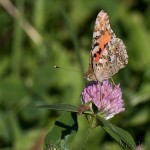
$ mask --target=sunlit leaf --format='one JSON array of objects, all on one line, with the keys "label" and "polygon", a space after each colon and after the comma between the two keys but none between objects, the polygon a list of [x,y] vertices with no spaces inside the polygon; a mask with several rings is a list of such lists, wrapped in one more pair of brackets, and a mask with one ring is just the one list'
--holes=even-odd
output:
[{"label": "sunlit leaf", "polygon": [[40,105],[36,107],[41,108],[54,110],[63,111],[74,112],[78,112],[78,107],[73,105],[67,104],[55,104],[51,105]]},{"label": "sunlit leaf", "polygon": [[50,149],[54,149],[54,148],[62,150],[65,149],[72,149],[72,145],[71,142],[72,144],[76,131],[77,133],[78,127],[77,117],[75,113],[63,113],[65,114],[61,115],[55,123],[54,127],[53,128],[47,135],[45,138],[44,143],[44,148],[45,150]]},{"label": "sunlit leaf", "polygon": [[97,116],[96,119],[99,125],[106,131],[108,131],[106,132],[110,134],[109,135],[117,141],[123,148],[134,149],[135,149],[135,144],[133,139],[131,135],[126,131],[110,123],[106,120],[102,118]]}]

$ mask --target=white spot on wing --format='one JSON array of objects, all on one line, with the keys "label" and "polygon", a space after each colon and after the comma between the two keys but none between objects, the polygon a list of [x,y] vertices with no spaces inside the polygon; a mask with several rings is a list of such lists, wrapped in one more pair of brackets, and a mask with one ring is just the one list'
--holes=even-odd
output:
[{"label": "white spot on wing", "polygon": [[97,47],[94,47],[93,52],[94,55],[95,51],[97,51],[99,47],[100,46],[95,46]]},{"label": "white spot on wing", "polygon": [[108,54],[107,50],[105,49],[103,53],[103,55],[107,56]]},{"label": "white spot on wing", "polygon": [[100,36],[100,32],[99,31],[95,31],[94,33],[93,31],[93,38]]}]

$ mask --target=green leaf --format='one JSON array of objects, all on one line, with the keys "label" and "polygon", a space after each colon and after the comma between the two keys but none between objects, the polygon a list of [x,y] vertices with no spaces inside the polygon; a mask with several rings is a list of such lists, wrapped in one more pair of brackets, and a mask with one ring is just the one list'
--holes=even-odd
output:
[{"label": "green leaf", "polygon": [[[59,104],[47,105],[43,104],[45,105],[39,105],[35,107],[48,109],[60,111],[74,112],[79,113],[80,109],[82,106],[78,107],[73,105],[67,104]],[[91,115],[93,113],[91,111],[87,110],[85,111],[84,111],[80,114],[87,114]]]},{"label": "green leaf", "polygon": [[54,104],[52,105],[40,105],[36,107],[41,108],[42,108],[54,110],[63,111],[72,112],[76,112],[77,113],[79,108],[76,106],[68,104]]},{"label": "green leaf", "polygon": [[126,131],[110,123],[106,120],[98,116],[96,116],[97,123],[108,133],[109,133],[109,135],[117,141],[120,145],[121,146],[125,149],[135,149],[135,143],[131,135]]},{"label": "green leaf", "polygon": [[57,149],[61,150],[66,149],[72,149],[72,143],[75,135],[78,129],[78,125],[76,113],[63,113],[65,114],[61,115],[55,123],[54,127],[53,128],[47,135],[45,138],[44,143],[44,150],[53,149]]}]

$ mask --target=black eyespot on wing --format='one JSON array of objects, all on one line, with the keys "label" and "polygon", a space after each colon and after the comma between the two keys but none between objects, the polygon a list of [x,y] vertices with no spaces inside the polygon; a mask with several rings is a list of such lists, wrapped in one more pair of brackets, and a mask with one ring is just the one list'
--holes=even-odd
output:
[{"label": "black eyespot on wing", "polygon": [[105,49],[108,44],[107,42],[105,45],[104,43],[104,47]]},{"label": "black eyespot on wing", "polygon": [[120,56],[119,59],[121,62],[123,60],[122,56]]},{"label": "black eyespot on wing", "polygon": [[94,54],[94,57],[97,57],[97,54]]},{"label": "black eyespot on wing", "polygon": [[94,42],[94,47],[98,46],[100,45],[96,42],[95,44]]},{"label": "black eyespot on wing", "polygon": [[98,51],[96,52],[99,54],[100,54],[102,50],[101,49],[100,47]]}]

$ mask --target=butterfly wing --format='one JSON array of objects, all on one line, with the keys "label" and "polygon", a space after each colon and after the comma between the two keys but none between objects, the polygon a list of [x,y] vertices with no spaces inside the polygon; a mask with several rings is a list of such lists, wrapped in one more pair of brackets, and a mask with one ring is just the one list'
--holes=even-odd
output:
[{"label": "butterfly wing", "polygon": [[115,38],[107,45],[106,49],[103,54],[101,58],[100,58],[98,63],[93,63],[93,69],[96,77],[99,82],[101,82],[106,79],[108,79],[116,73],[128,63],[128,57],[124,43],[120,39],[116,38]]},{"label": "butterfly wing", "polygon": [[99,80],[97,81],[101,82],[104,80],[109,78],[116,73],[128,63],[128,57],[124,43],[118,37],[117,39],[110,26],[110,25],[107,13],[106,13],[103,11],[101,11],[98,15],[96,21],[93,34],[93,39],[91,55],[92,59],[92,66],[93,72],[95,76],[96,80]]}]

